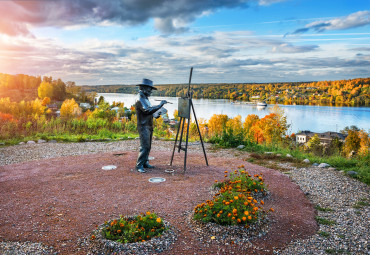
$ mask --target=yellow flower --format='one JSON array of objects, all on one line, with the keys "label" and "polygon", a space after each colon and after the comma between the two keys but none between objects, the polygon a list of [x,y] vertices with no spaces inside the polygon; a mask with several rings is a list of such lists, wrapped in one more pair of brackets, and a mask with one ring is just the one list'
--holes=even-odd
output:
[{"label": "yellow flower", "polygon": [[145,213],[148,215],[152,214],[148,211],[148,212]]},{"label": "yellow flower", "polygon": [[247,211],[245,211],[244,214],[247,215],[250,213]]},{"label": "yellow flower", "polygon": [[237,213],[237,209],[235,207],[233,210],[233,213]]},{"label": "yellow flower", "polygon": [[159,224],[160,223],[162,222],[161,218],[157,218],[156,220]]},{"label": "yellow flower", "polygon": [[213,236],[212,235],[211,240],[214,240],[215,238],[215,236]]},{"label": "yellow flower", "polygon": [[238,196],[234,196],[234,200],[238,200],[239,197]]}]

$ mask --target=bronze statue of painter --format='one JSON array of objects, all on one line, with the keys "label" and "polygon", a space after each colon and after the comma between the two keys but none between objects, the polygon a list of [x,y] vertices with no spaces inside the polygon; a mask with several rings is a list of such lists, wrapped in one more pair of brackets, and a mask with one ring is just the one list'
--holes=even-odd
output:
[{"label": "bronze statue of painter", "polygon": [[163,105],[167,103],[167,100],[162,100],[159,105],[151,106],[148,98],[151,94],[153,89],[158,90],[153,85],[152,81],[148,79],[143,79],[142,83],[137,85],[139,88],[139,92],[135,104],[137,119],[137,128],[139,133],[140,139],[140,149],[136,165],[136,170],[141,173],[145,173],[146,172],[145,168],[149,169],[155,166],[150,165],[148,159],[151,148],[153,129],[153,114],[160,109]]}]

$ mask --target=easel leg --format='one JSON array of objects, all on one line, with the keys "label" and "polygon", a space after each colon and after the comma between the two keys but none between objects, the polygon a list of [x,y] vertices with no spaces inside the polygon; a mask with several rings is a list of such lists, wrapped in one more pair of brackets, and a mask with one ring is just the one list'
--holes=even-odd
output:
[{"label": "easel leg", "polygon": [[180,152],[182,144],[183,131],[184,131],[185,118],[181,118],[183,119],[183,123],[182,124],[180,137],[179,144],[178,152]]},{"label": "easel leg", "polygon": [[181,125],[183,118],[180,118],[179,128],[178,128],[176,136],[173,150],[171,159],[170,164],[171,167],[172,165],[174,154],[176,147],[178,136],[178,135],[180,131]]},{"label": "easel leg", "polygon": [[184,163],[184,174],[186,170],[187,152],[188,146],[189,131],[190,123],[190,119],[188,119],[187,129],[186,140],[185,152]]},{"label": "easel leg", "polygon": [[203,151],[205,158],[206,164],[208,167],[208,160],[206,154],[205,147],[204,149],[204,144],[202,138],[202,137],[199,126],[195,112],[194,107],[192,101],[190,101],[191,107],[193,111],[194,116],[196,124],[200,138]]}]

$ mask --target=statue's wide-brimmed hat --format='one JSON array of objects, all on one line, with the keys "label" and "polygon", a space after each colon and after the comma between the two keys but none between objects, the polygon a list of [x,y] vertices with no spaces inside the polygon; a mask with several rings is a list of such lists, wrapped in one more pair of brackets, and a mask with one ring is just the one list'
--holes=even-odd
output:
[{"label": "statue's wide-brimmed hat", "polygon": [[149,79],[144,78],[141,84],[135,85],[138,86],[147,86],[155,90],[156,90],[158,89],[153,86],[153,81]]}]

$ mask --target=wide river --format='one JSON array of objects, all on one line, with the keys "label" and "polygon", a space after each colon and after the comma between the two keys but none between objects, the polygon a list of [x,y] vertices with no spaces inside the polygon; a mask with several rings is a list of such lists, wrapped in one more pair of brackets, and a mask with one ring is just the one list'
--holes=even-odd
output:
[{"label": "wide river", "polygon": [[[284,111],[287,117],[287,121],[290,126],[288,133],[296,133],[303,130],[309,130],[314,132],[339,131],[347,126],[354,125],[368,132],[370,131],[370,107],[344,107],[322,106],[296,105],[279,105]],[[230,118],[236,117],[237,115],[241,115],[243,122],[248,114],[257,114],[260,118],[270,113],[273,105],[269,105],[262,109],[254,105],[247,104],[244,102],[237,102],[233,103],[229,100],[223,99],[193,99],[194,108],[198,119],[202,118],[208,120],[215,114],[226,114]],[[135,103],[136,95],[132,94],[110,93],[102,93],[97,96],[102,95],[108,103],[117,102],[122,102],[128,108]],[[178,99],[174,97],[158,97],[152,96],[150,99],[152,105],[158,104],[157,100],[166,100],[174,104],[166,104],[165,107],[168,111],[168,116],[172,119],[174,111],[179,108],[177,104]]]}]

